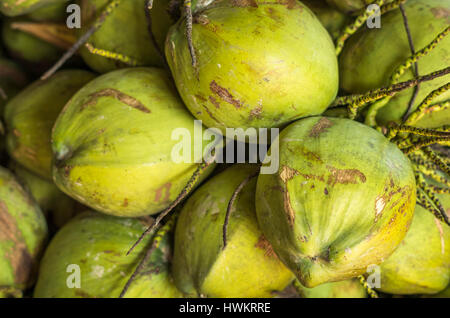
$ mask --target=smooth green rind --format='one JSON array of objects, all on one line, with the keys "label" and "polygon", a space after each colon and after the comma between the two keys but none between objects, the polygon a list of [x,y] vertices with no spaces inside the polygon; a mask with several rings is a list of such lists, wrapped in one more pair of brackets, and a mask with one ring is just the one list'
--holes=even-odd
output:
[{"label": "smooth green rind", "polygon": [[11,24],[15,22],[23,22],[28,20],[18,19],[8,19],[3,21],[2,36],[3,44],[11,56],[26,66],[26,68],[34,73],[42,73],[55,63],[61,56],[63,51],[55,46],[21,30],[12,29]]},{"label": "smooth green rind", "polygon": [[242,190],[234,203],[227,231],[227,246],[223,250],[222,230],[229,201],[234,191],[244,179],[257,171],[257,167],[250,165],[236,165],[215,176],[199,188],[188,200],[182,209],[176,226],[174,255],[173,274],[177,287],[186,294],[191,296],[214,297],[272,297],[274,292],[282,290],[293,280],[294,276],[278,259],[257,225],[254,203],[254,194],[256,183],[256,179],[251,180]]},{"label": "smooth green rind", "polygon": [[166,42],[166,57],[180,95],[191,113],[209,127],[216,127],[225,132],[225,128],[279,127],[298,118],[322,113],[336,96],[338,85],[338,66],[333,43],[328,33],[313,13],[303,4],[294,0],[284,1],[239,1],[221,0],[214,3],[194,15],[193,42],[198,62],[198,75],[192,65],[185,34],[185,20],[181,19],[170,29]]},{"label": "smooth green rind", "polygon": [[[411,55],[408,39],[404,26],[401,12],[397,9],[382,16],[382,27],[378,29],[368,29],[367,26],[348,40],[340,57],[340,84],[342,89],[349,93],[363,93],[369,90],[381,87],[389,84],[389,79],[393,71]],[[450,0],[408,0],[404,5],[415,49],[417,51],[425,47],[441,32],[449,25]],[[450,66],[450,39],[448,35],[427,55],[418,60],[419,75],[424,75]],[[413,87],[399,93],[392,98],[386,106],[379,110],[376,121],[380,124],[386,124],[391,121],[399,122],[406,110],[413,93]],[[448,124],[450,120],[450,108],[439,112],[426,114],[417,124],[418,127],[437,127]],[[412,108],[413,111],[430,92],[450,81],[450,74],[421,84],[418,95]],[[450,99],[450,90],[433,100],[433,104]],[[413,69],[409,69],[399,80],[400,82],[414,78]]]},{"label": "smooth green rind", "polygon": [[282,261],[293,271],[304,286],[311,288],[327,282],[339,281],[354,277],[366,272],[366,268],[372,264],[378,264],[392,254],[407,232],[413,215],[416,195],[415,179],[410,162],[397,147],[374,129],[347,119],[319,117],[313,117],[298,121],[284,129],[279,137],[279,150],[280,166],[276,174],[261,174],[258,178],[256,194],[256,208],[258,221],[263,232]]},{"label": "smooth green rind", "polygon": [[[399,294],[435,294],[443,290],[450,283],[450,229],[445,223],[441,222],[434,217],[432,213],[417,205],[415,209],[414,217],[409,231],[395,252],[380,265],[380,280],[381,286],[379,290],[386,293]],[[445,210],[449,210],[450,206],[450,197],[447,193],[442,195],[438,195]]]},{"label": "smooth green rind", "polygon": [[7,150],[12,158],[31,171],[48,180],[52,180],[51,163],[52,158],[51,143],[51,132],[56,119],[64,106],[75,93],[84,85],[95,77],[92,73],[81,70],[65,70],[57,73],[45,81],[38,80],[23,90],[11,100],[8,103],[5,107],[5,121],[7,132]]},{"label": "smooth green rind", "polygon": [[23,290],[31,286],[34,281],[38,263],[46,241],[47,233],[47,226],[45,218],[37,204],[18,182],[14,175],[4,168],[0,166],[0,287],[0,297],[16,296]]},{"label": "smooth green rind", "polygon": [[307,288],[300,285],[300,293],[303,298],[367,298],[367,294],[365,289],[360,282],[356,279],[350,279],[352,280],[347,280],[336,282],[322,284],[316,287],[312,288]]},{"label": "smooth green rind", "polygon": [[16,0],[0,0],[0,11],[7,16],[16,16],[26,14],[43,7],[47,5],[53,4],[64,0],[24,0],[20,1]]},{"label": "smooth green rind", "polygon": [[[122,54],[137,61],[139,66],[163,66],[164,62],[162,58],[155,48],[149,35],[145,13],[145,1],[137,0],[127,0],[121,2],[119,6],[105,19],[100,29],[95,32],[89,39],[89,43],[96,48]],[[152,20],[152,31],[159,46],[162,50],[168,29],[174,21],[172,21],[167,10],[169,1],[165,0],[161,1],[154,1],[151,12]],[[90,67],[98,72],[103,73],[117,69],[127,67],[127,65],[111,59],[90,53],[85,46],[80,51],[82,58]],[[84,34],[91,25],[95,18],[99,15],[109,2],[108,0],[81,0],[80,5],[82,9],[82,21],[85,21],[81,30],[80,35]]]},{"label": "smooth green rind", "polygon": [[[55,182],[60,189],[79,201],[99,211],[119,216],[134,217],[158,213],[169,205],[178,195],[186,185],[201,161],[201,153],[194,153],[194,119],[181,102],[165,70],[153,68],[128,68],[102,75],[81,89],[66,106],[55,124],[52,137],[54,162],[53,169]],[[180,130],[191,135],[191,139],[186,142],[191,147],[187,152],[192,160],[191,163],[175,163],[172,157],[172,152],[180,141],[172,138],[173,133]],[[214,164],[203,173],[201,179],[205,177],[214,169]],[[206,149],[207,142],[203,142],[202,152]],[[199,127],[198,132],[202,134],[204,130]]]},{"label": "smooth green rind", "polygon": [[81,209],[81,205],[76,202],[59,190],[54,183],[38,176],[32,173],[15,162],[11,161],[9,166],[23,186],[27,189],[38,204],[40,206],[41,210],[52,223],[58,228],[62,227],[66,223]]},{"label": "smooth green rind", "polygon": [[[86,212],[77,216],[62,228],[51,241],[46,251],[41,264],[37,284],[34,291],[34,298],[117,298],[121,292],[152,240],[151,236],[147,236],[130,255],[126,255],[128,250],[150,224],[151,219],[134,219],[113,217],[94,212]],[[124,297],[139,298],[169,298],[182,297],[181,293],[177,290],[172,281],[169,270],[171,255],[171,239],[169,231],[163,238],[159,248],[154,251],[145,267],[130,286]],[[80,289],[67,283],[75,283],[75,271],[67,272],[67,267],[72,264],[79,265]]]}]

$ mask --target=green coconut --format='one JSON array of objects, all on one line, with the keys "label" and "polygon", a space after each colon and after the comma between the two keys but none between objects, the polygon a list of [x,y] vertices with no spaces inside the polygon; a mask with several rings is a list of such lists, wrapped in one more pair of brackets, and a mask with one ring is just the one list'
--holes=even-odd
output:
[{"label": "green coconut", "polygon": [[34,21],[59,22],[65,22],[69,14],[65,11],[69,5],[68,0],[61,0],[33,11],[27,15],[27,19],[28,18]]},{"label": "green coconut", "polygon": [[192,39],[197,59],[197,67],[193,67],[186,37],[185,18],[181,19],[170,29],[166,42],[166,57],[179,92],[184,102],[195,117],[201,120],[207,127],[216,127],[225,132],[225,128],[279,127],[298,118],[322,113],[336,96],[338,85],[337,60],[333,43],[328,33],[310,9],[296,0],[277,1],[243,0],[219,0],[194,13],[193,35]]},{"label": "green coconut", "polygon": [[4,91],[5,96],[0,96],[0,118],[3,118],[3,113],[4,107],[8,100],[15,96],[28,82],[27,76],[20,67],[19,65],[12,61],[1,56],[0,61],[0,88]]},{"label": "green coconut", "polygon": [[55,184],[32,173],[15,162],[11,161],[9,166],[23,186],[28,190],[40,207],[42,212],[46,215],[47,219],[51,220],[52,224],[58,228],[62,227],[66,223],[78,213],[82,208],[80,204],[70,198],[57,188]]},{"label": "green coconut", "polygon": [[12,173],[0,166],[0,297],[17,297],[21,295],[22,291],[31,286],[34,282],[38,263],[46,241],[47,231],[47,226],[45,218],[37,204],[28,193],[19,183]]},{"label": "green coconut", "polygon": [[38,80],[23,90],[5,105],[5,120],[7,132],[7,150],[11,157],[26,168],[40,176],[49,180],[52,180],[51,167],[52,154],[51,147],[51,131],[56,119],[64,106],[75,93],[84,85],[94,78],[93,74],[89,72],[81,70],[65,70],[57,73],[45,81]]},{"label": "green coconut", "polygon": [[[150,236],[146,237],[130,255],[126,255],[127,251],[151,223],[151,218],[139,219],[119,218],[88,211],[77,216],[62,228],[54,237],[50,243],[43,257],[36,286],[34,292],[34,297],[39,298],[117,298],[135,269],[152,240]],[[173,283],[169,270],[171,259],[171,233],[169,230],[162,238],[158,248],[154,250],[141,272],[135,279],[126,293],[124,297],[139,298],[174,298],[182,296]],[[77,285],[77,273],[81,284]]]},{"label": "green coconut", "polygon": [[[344,13],[352,15],[358,14],[360,12],[365,8],[371,3],[375,2],[375,0],[326,0],[327,3],[331,6],[339,10]],[[384,1],[387,2],[391,2],[389,1]]]},{"label": "green coconut", "polygon": [[[450,282],[450,228],[444,223],[436,219],[430,212],[418,205],[415,209],[414,217],[409,231],[395,252],[380,265],[380,291],[393,294],[435,294],[443,290]],[[450,195],[446,194],[438,195],[445,210],[450,211]]]},{"label": "green coconut", "polygon": [[[167,207],[179,194],[186,185],[202,160],[202,152],[193,149],[201,145],[194,146],[194,119],[181,102],[165,70],[153,68],[129,68],[115,71],[102,75],[85,86],[69,101],[54,127],[52,138],[54,180],[59,188],[82,203],[96,210],[114,215],[133,217],[154,214]],[[186,142],[191,148],[185,152],[192,159],[180,162],[173,157],[173,153],[180,141],[172,138],[172,133],[181,130],[192,138]],[[215,165],[212,165],[201,177],[206,177]],[[205,151],[207,146],[205,141],[199,150]],[[197,132],[204,133],[200,126]]]},{"label": "green coconut", "polygon": [[[256,208],[258,221],[263,232],[282,261],[293,271],[304,286],[310,288],[324,283],[348,279],[365,273],[370,264],[379,264],[392,254],[407,232],[413,216],[416,196],[416,184],[411,164],[405,155],[376,130],[352,120],[338,118],[313,117],[297,121],[282,131],[279,137],[279,170],[274,174],[261,174],[258,178],[256,194]],[[278,150],[272,146],[271,153]]]},{"label": "green coconut", "polygon": [[293,274],[281,263],[257,225],[254,200],[256,178],[249,182],[239,194],[234,204],[229,222],[227,234],[227,246],[223,248],[222,226],[224,222],[228,204],[234,192],[241,182],[257,171],[257,167],[250,165],[234,165],[211,179],[197,190],[188,200],[182,209],[176,226],[174,255],[173,274],[177,287],[186,294],[191,296],[214,297],[272,297],[274,292],[283,290],[294,278]]},{"label": "green coconut", "polygon": [[[135,60],[139,66],[163,66],[164,62],[160,54],[156,49],[153,44],[149,34],[145,12],[145,1],[139,0],[128,0],[121,2],[105,20],[100,29],[93,34],[89,39],[89,43],[95,48],[121,54]],[[169,0],[155,1],[151,11],[152,21],[152,31],[158,44],[161,49],[163,48],[166,35],[171,24],[175,22],[171,18],[168,12]],[[116,60],[93,54],[84,46],[80,51],[81,56],[90,67],[98,72],[103,73],[128,66]],[[109,0],[81,0],[80,4],[82,11],[82,15],[83,27],[80,32],[80,36],[86,32],[93,22],[101,13],[109,2]]]},{"label": "green coconut", "polygon": [[4,15],[9,16],[16,16],[26,14],[43,7],[62,1],[63,0],[23,0],[19,1],[15,0],[0,0],[0,10]]},{"label": "green coconut", "polygon": [[298,290],[301,297],[306,298],[366,298],[367,294],[365,289],[363,285],[356,279],[350,279],[346,280],[337,282],[325,283],[313,288],[308,288],[303,286],[299,283]]},{"label": "green coconut", "polygon": [[40,74],[49,68],[60,58],[63,53],[62,49],[35,36],[26,32],[14,28],[14,23],[20,23],[28,21],[22,18],[18,19],[8,19],[3,22],[2,33],[3,42],[5,47],[11,56],[19,61],[34,73]]},{"label": "green coconut", "polygon": [[[362,30],[351,37],[345,45],[340,57],[340,84],[342,89],[349,93],[363,93],[369,90],[381,87],[389,84],[389,79],[395,69],[407,59],[411,54],[407,35],[400,10],[394,10],[382,16],[382,27],[378,29],[368,29],[365,25]],[[404,5],[413,42],[416,50],[424,48],[441,32],[449,25],[450,0],[409,0]],[[424,75],[450,66],[449,58],[450,54],[450,37],[447,36],[427,55],[419,59],[418,64],[419,74]],[[387,105],[380,109],[376,118],[378,123],[385,124],[392,121],[399,122],[404,115],[415,88],[411,88],[401,92],[391,99]],[[418,122],[416,126],[432,128],[448,124],[450,120],[450,107],[443,111],[427,114]],[[428,82],[422,83],[412,108],[414,111],[429,93],[450,81],[450,74]],[[450,99],[450,90],[433,100],[433,104]],[[414,78],[414,73],[411,68],[401,76],[400,82]]]},{"label": "green coconut", "polygon": [[320,21],[330,34],[333,39],[336,39],[340,34],[344,27],[350,23],[351,19],[343,13],[328,5],[325,0],[302,0],[303,3],[310,8]]}]

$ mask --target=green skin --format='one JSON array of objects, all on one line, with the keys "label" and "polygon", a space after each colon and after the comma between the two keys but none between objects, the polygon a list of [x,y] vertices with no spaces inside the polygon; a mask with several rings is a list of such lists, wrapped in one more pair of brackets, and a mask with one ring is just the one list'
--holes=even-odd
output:
[{"label": "green skin", "polygon": [[59,190],[54,183],[44,179],[30,172],[15,162],[11,161],[9,166],[23,186],[28,190],[40,207],[42,212],[46,215],[47,219],[51,220],[52,224],[58,228],[62,227],[66,223],[81,209],[81,205],[76,202]]},{"label": "green skin", "polygon": [[[140,0],[123,0],[119,6],[106,18],[100,29],[90,37],[88,42],[92,44],[96,48],[122,54],[138,61],[139,66],[163,66],[164,62],[155,48],[149,35],[144,8],[144,1]],[[173,23],[167,11],[168,0],[162,1],[154,1],[154,5],[152,9],[152,30],[160,48],[163,48],[164,42],[168,29]],[[127,67],[123,63],[104,57],[90,53],[84,46],[80,51],[82,58],[91,68],[100,73],[105,73],[120,68]],[[80,5],[82,9],[82,21],[86,21],[79,34],[84,34],[92,22],[103,10],[110,0],[81,0]],[[117,27],[122,25],[127,27]]]},{"label": "green skin", "polygon": [[50,139],[52,128],[59,114],[64,106],[75,93],[84,85],[90,81],[95,77],[92,73],[80,70],[65,70],[57,73],[50,78],[44,81],[39,80],[30,85],[9,101],[5,108],[5,120],[7,131],[7,150],[11,157],[26,168],[40,176],[48,180],[52,180],[51,167],[52,152]]},{"label": "green skin", "polygon": [[282,261],[293,271],[304,286],[310,288],[328,282],[345,280],[365,273],[369,265],[380,263],[392,253],[404,237],[411,222],[415,205],[415,179],[410,162],[398,148],[377,131],[359,123],[347,119],[318,117],[312,117],[295,122],[281,132],[279,145],[280,165],[277,174],[261,174],[258,178],[256,197],[256,208],[258,220],[263,232]]},{"label": "green skin", "polygon": [[[181,102],[165,70],[153,68],[128,68],[102,75],[81,89],[69,102],[55,124],[52,137],[52,145],[54,162],[53,169],[54,180],[59,188],[82,203],[95,209],[112,215],[134,217],[158,213],[169,205],[178,195],[187,184],[202,158],[194,153],[192,163],[177,163],[172,160],[173,149],[180,141],[171,139],[173,131],[178,128],[184,128],[194,136],[194,119]],[[214,168],[214,163],[203,173],[201,178],[205,178]],[[194,149],[194,138],[190,141],[192,153]],[[204,151],[208,142],[203,142]]]},{"label": "green skin", "polygon": [[26,0],[22,1],[14,0],[0,0],[0,10],[4,15],[9,16],[14,16],[23,15],[31,12],[35,10],[61,1],[62,0]]},{"label": "green skin", "polygon": [[[414,216],[410,229],[402,242],[394,253],[385,261],[381,264],[380,269],[381,279],[380,277],[381,286],[380,291],[388,293],[409,295],[414,294],[435,294],[443,290],[450,282],[450,229],[446,224],[435,219],[432,213],[426,210],[420,206],[416,205]],[[446,194],[439,194],[438,197],[445,211],[450,211],[450,195]]]},{"label": "green skin", "polygon": [[0,99],[0,118],[3,118],[3,113],[5,104],[14,96],[27,84],[28,80],[26,75],[18,65],[14,62],[5,58],[0,57],[0,86],[8,97],[5,101],[1,96]]},{"label": "green skin", "polygon": [[324,0],[302,0],[303,3],[310,8],[320,21],[327,30],[331,36],[335,40],[339,36],[344,27],[350,23],[351,19],[347,16],[341,12],[328,5]]},{"label": "green skin", "polygon": [[[320,22],[306,6],[294,0],[282,2],[270,1],[239,1],[221,0],[213,3],[205,9],[194,15],[193,39],[198,65],[198,77],[192,64],[185,34],[185,19],[181,19],[170,29],[166,42],[166,57],[179,92],[184,102],[193,115],[209,127],[216,127],[225,132],[226,127],[241,128],[280,127],[298,118],[322,113],[336,96],[338,85],[337,60],[331,38]],[[247,37],[251,33],[251,42]]]},{"label": "green skin", "polygon": [[30,70],[34,73],[39,74],[45,71],[55,63],[62,55],[62,50],[34,36],[20,30],[15,30],[11,28],[11,23],[29,21],[29,20],[19,19],[8,19],[3,22],[2,35],[3,42],[5,47],[12,57],[18,60],[26,66],[27,70]]},{"label": "green skin", "polygon": [[[378,29],[368,29],[364,26],[362,31],[357,33],[348,40],[340,57],[340,84],[342,89],[349,93],[361,93],[387,85],[394,70],[410,56],[411,52],[401,13],[398,9],[388,13],[382,17],[382,27]],[[427,45],[441,32],[448,26],[448,13],[450,9],[450,0],[410,0],[404,4],[414,45],[416,51],[421,49]],[[419,74],[424,75],[444,68],[450,65],[450,37],[446,36],[434,50],[418,61]],[[413,87],[394,96],[388,104],[379,111],[377,117],[377,122],[384,125],[391,121],[399,122],[406,110],[413,93]],[[450,108],[443,111],[427,114],[417,123],[417,127],[424,127],[433,128],[448,124],[450,120]],[[450,74],[419,85],[420,89],[412,109],[416,108],[430,92],[450,81]],[[450,96],[450,90],[433,100],[433,103],[448,100]],[[400,81],[410,80],[415,76],[411,68],[401,77]]]},{"label": "green skin", "polygon": [[41,22],[41,21],[52,22],[65,22],[69,14],[70,13],[66,13],[66,9],[69,4],[67,0],[63,0],[55,3],[38,9],[33,11],[27,15],[27,18],[32,19],[30,20]]},{"label": "green skin", "polygon": [[227,234],[227,247],[223,249],[222,229],[229,201],[233,193],[240,183],[248,176],[257,171],[257,167],[250,165],[236,165],[215,176],[203,185],[191,196],[182,209],[176,226],[174,255],[173,274],[177,287],[186,294],[192,296],[228,298],[229,297],[274,297],[273,292],[283,290],[294,278],[293,274],[281,263],[264,237],[257,224],[254,202],[254,194],[256,183],[255,178],[244,187],[236,199],[229,222]]},{"label": "green skin", "polygon": [[[118,218],[88,211],[79,215],[62,228],[51,241],[45,253],[41,263],[38,280],[34,292],[34,298],[117,298],[121,292],[151,242],[151,236],[147,236],[129,256],[125,255],[129,249],[147,227],[151,218],[143,219]],[[143,269],[130,286],[124,297],[137,298],[175,298],[183,296],[175,287],[169,271],[171,255],[171,236],[169,231],[163,238],[159,247],[153,253]],[[80,288],[68,288],[67,283],[71,274],[66,271],[69,264],[77,264],[80,268]]]},{"label": "green skin", "polygon": [[40,256],[46,242],[47,232],[47,226],[45,218],[36,202],[32,198],[22,187],[12,173],[0,166],[0,297],[19,296],[23,290],[31,286],[35,278],[35,274]]},{"label": "green skin", "polygon": [[[372,3],[376,0],[326,0],[329,5],[332,6],[337,9],[344,13],[352,15],[357,14],[364,8],[371,3]],[[385,1],[388,2],[390,1]]]},{"label": "green skin", "polygon": [[367,294],[365,288],[359,281],[355,279],[350,279],[352,280],[347,280],[336,282],[322,284],[316,287],[312,288],[307,288],[300,285],[300,293],[303,298],[366,298]]}]

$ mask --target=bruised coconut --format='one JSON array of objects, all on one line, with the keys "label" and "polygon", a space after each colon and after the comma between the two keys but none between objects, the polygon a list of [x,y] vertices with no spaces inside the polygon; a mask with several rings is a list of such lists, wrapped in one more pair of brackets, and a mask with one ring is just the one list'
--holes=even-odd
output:
[{"label": "bruised coconut", "polygon": [[[38,280],[34,292],[34,297],[43,298],[117,298],[152,241],[151,237],[147,236],[130,255],[125,255],[130,247],[152,222],[152,218],[140,219],[120,218],[104,215],[94,212],[85,212],[76,217],[62,228],[51,241],[42,260]],[[152,253],[150,258],[145,264],[143,269],[130,286],[124,297],[141,298],[170,298],[183,297],[174,285],[169,270],[171,255],[171,234],[169,230],[162,238],[158,248]],[[80,274],[79,288],[68,288],[67,282],[76,284],[76,273]],[[75,263],[78,267],[69,267]]]},{"label": "bruised coconut", "polygon": [[[415,209],[414,217],[409,231],[395,252],[380,265],[381,283],[379,290],[386,293],[399,294],[434,294],[443,290],[450,283],[450,228],[444,223],[436,219],[432,213],[418,205]],[[447,194],[438,195],[445,210],[450,212],[450,196]]]},{"label": "bruised coconut", "polygon": [[254,198],[256,179],[251,180],[240,192],[234,204],[228,226],[226,247],[223,249],[222,227],[224,222],[228,204],[234,192],[241,182],[257,171],[257,167],[249,165],[236,165],[215,176],[197,190],[187,201],[180,214],[175,233],[175,240],[173,273],[176,286],[186,294],[191,296],[214,297],[271,297],[273,292],[283,290],[293,279],[293,275],[279,260],[257,225],[254,203]]},{"label": "bruised coconut", "polygon": [[34,282],[36,272],[39,259],[43,250],[47,234],[47,227],[44,216],[36,203],[26,191],[22,187],[12,173],[0,166],[0,297],[20,296],[23,290],[31,286]]},{"label": "bruised coconut", "polygon": [[16,0],[0,0],[0,10],[4,15],[9,16],[16,16],[26,14],[43,7],[63,1],[68,2],[65,0],[24,0],[20,1]]},{"label": "bruised coconut", "polygon": [[45,81],[38,80],[23,90],[11,100],[8,103],[5,107],[5,121],[7,132],[7,150],[11,157],[16,161],[31,171],[48,180],[52,180],[51,167],[52,154],[51,147],[51,132],[53,125],[62,109],[76,91],[95,77],[92,73],[80,70],[65,70],[57,73]]},{"label": "bruised coconut", "polygon": [[55,226],[59,228],[72,218],[75,214],[81,210],[82,206],[59,190],[54,183],[36,175],[14,162],[10,162],[9,167],[14,173],[22,185],[27,189],[38,204],[42,211],[50,222]]},{"label": "bruised coconut", "polygon": [[[139,0],[127,0],[120,3],[108,16],[102,24],[101,28],[94,33],[88,40],[89,45],[95,48],[121,54],[137,62],[137,66],[163,66],[164,62],[162,56],[156,49],[148,32],[147,21],[144,8],[145,1]],[[169,28],[174,22],[168,13],[169,5],[169,0],[154,1],[151,12],[152,22],[152,31],[159,47],[163,48],[166,35]],[[101,73],[103,73],[128,66],[122,63],[117,60],[94,54],[92,54],[85,45],[80,51],[83,60],[93,69]],[[81,3],[83,27],[79,34],[83,35],[95,20],[102,12],[110,1],[108,0],[82,0]]]},{"label": "bruised coconut", "polygon": [[[54,127],[52,138],[54,180],[59,188],[77,200],[99,211],[119,216],[128,216],[133,217],[158,213],[169,205],[178,195],[186,185],[202,160],[202,152],[194,150],[194,119],[181,102],[165,70],[153,68],[129,68],[108,73],[97,78],[78,91],[66,106]],[[183,144],[190,145],[182,151],[188,158],[187,162],[176,163],[176,150],[181,141],[171,136],[175,131],[182,132],[185,137],[192,137]],[[212,165],[201,177],[206,177],[213,167]],[[196,129],[200,136],[204,132],[198,126]],[[203,142],[202,151],[206,151],[207,143]]]},{"label": "bruised coconut", "polygon": [[[378,29],[370,29],[366,26],[347,41],[340,57],[340,84],[342,89],[349,93],[363,93],[369,90],[388,85],[390,77],[396,68],[404,62],[411,54],[407,35],[400,10],[394,10],[382,16],[382,27]],[[408,0],[404,5],[413,42],[416,51],[425,47],[441,32],[449,25],[450,0]],[[449,66],[450,46],[450,37],[447,36],[428,54],[417,61],[420,75],[428,74]],[[378,111],[377,122],[381,124],[386,124],[391,121],[400,122],[407,108],[415,88],[410,88],[399,93],[392,98],[387,105]],[[418,127],[424,127],[433,128],[448,124],[450,119],[450,107],[445,110],[426,114],[421,121],[416,122]],[[415,102],[411,110],[415,110],[418,106],[429,93],[450,81],[450,74],[425,83],[421,83]],[[414,69],[410,69],[399,78],[400,82],[414,78]],[[445,101],[450,98],[450,91],[448,91],[433,100],[433,104]]]},{"label": "bruised coconut", "polygon": [[[297,121],[283,130],[279,137],[279,171],[274,174],[261,174],[258,178],[256,194],[256,208],[258,221],[263,232],[280,258],[297,276],[305,287],[314,287],[323,283],[348,279],[364,273],[369,265],[380,263],[392,253],[404,237],[409,227],[414,211],[416,192],[415,178],[409,161],[398,148],[377,131],[364,125],[347,119],[319,117],[313,117]],[[271,152],[278,151],[271,146]]]},{"label": "bruised coconut", "polygon": [[279,127],[297,118],[322,113],[336,96],[338,85],[337,60],[333,43],[328,33],[313,13],[303,3],[293,0],[280,1],[240,0],[219,0],[194,13],[193,35],[192,39],[197,61],[196,67],[193,66],[186,38],[185,18],[181,19],[171,29],[166,40],[166,57],[179,92],[188,109],[208,127],[216,127],[225,132],[225,128]]}]

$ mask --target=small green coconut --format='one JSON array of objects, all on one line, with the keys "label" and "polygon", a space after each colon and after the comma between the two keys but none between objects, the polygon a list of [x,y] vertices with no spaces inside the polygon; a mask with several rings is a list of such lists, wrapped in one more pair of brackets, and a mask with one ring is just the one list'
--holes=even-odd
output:
[{"label": "small green coconut", "polygon": [[[364,25],[362,30],[351,37],[345,45],[340,57],[340,85],[343,90],[349,93],[363,93],[369,90],[388,85],[391,76],[395,69],[405,61],[411,54],[408,38],[400,10],[394,10],[382,16],[382,27],[378,29],[370,29]],[[410,31],[416,52],[425,47],[440,33],[449,25],[450,0],[408,0],[404,5]],[[376,119],[379,124],[385,125],[391,122],[400,123],[407,109],[415,88],[409,88],[399,93],[392,98],[387,105],[379,110]],[[447,36],[428,54],[418,60],[419,75],[425,75],[449,66],[450,46],[450,37]],[[428,112],[416,125],[420,127],[434,128],[446,125],[450,122],[450,108],[437,112]],[[411,110],[415,110],[428,94],[450,81],[450,74],[421,84]],[[415,78],[412,67],[399,78],[400,82]],[[450,90],[433,100],[433,105],[450,99]]]},{"label": "small green coconut", "polygon": [[5,121],[7,132],[7,151],[13,159],[31,171],[48,180],[52,180],[51,167],[52,154],[51,147],[51,132],[56,119],[64,106],[75,93],[84,85],[95,77],[92,73],[81,70],[65,70],[57,73],[45,81],[38,80],[23,90],[5,105]]},{"label": "small green coconut", "polygon": [[[417,205],[415,209],[414,217],[409,231],[395,252],[380,265],[380,280],[381,286],[379,290],[386,293],[407,295],[418,294],[435,294],[445,289],[450,282],[450,228],[444,223],[436,219],[432,213]],[[446,194],[437,195],[446,211],[450,211],[450,195]]]},{"label": "small green coconut", "polygon": [[312,288],[307,288],[299,284],[298,289],[301,297],[306,298],[366,298],[367,294],[365,289],[363,285],[356,279],[347,280],[336,282],[322,284],[316,287]]},{"label": "small green coconut", "polygon": [[[67,104],[54,126],[52,137],[53,165],[54,181],[61,190],[82,203],[95,209],[112,215],[132,217],[155,214],[163,210],[176,198],[186,185],[202,160],[203,153],[207,148],[207,142],[203,142],[203,147],[194,141],[194,134],[202,135],[205,130],[201,127],[194,128],[194,119],[181,102],[166,72],[162,69],[150,68],[129,68],[111,72],[98,77],[78,91]],[[172,135],[177,131],[187,138],[186,147],[183,151],[189,158],[180,162],[174,156],[174,150],[180,141]],[[213,163],[202,175],[203,179],[215,168]]]},{"label": "small green coconut", "polygon": [[19,19],[7,19],[3,21],[2,34],[3,44],[11,56],[22,63],[29,70],[36,74],[40,74],[49,68],[60,58],[64,50],[29,33],[15,28],[15,23],[22,23],[28,21],[22,18]]},{"label": "small green coconut", "polygon": [[9,16],[15,16],[22,15],[26,14],[43,7],[51,5],[66,0],[23,0],[19,1],[15,0],[0,0],[0,10],[4,15]]},{"label": "small green coconut", "polygon": [[416,185],[413,171],[410,161],[400,150],[380,133],[369,127],[349,119],[319,117],[310,117],[293,123],[282,131],[279,137],[279,168],[276,174],[261,174],[258,178],[256,193],[256,208],[259,225],[281,260],[293,271],[304,286],[310,288],[329,282],[345,280],[366,273],[368,265],[379,264],[392,254],[404,237],[412,220],[416,197]]},{"label": "small green coconut", "polygon": [[191,296],[212,297],[272,297],[274,292],[283,290],[294,278],[293,274],[281,263],[262,233],[257,224],[254,201],[256,179],[251,180],[242,190],[234,203],[232,210],[227,233],[227,246],[223,248],[222,226],[224,222],[228,204],[234,192],[241,182],[257,171],[257,167],[250,165],[236,165],[215,176],[197,190],[188,200],[182,209],[176,226],[173,271],[175,282],[178,288],[186,294]]},{"label": "small green coconut", "polygon": [[[100,29],[93,34],[89,39],[89,45],[95,48],[119,54],[128,57],[136,62],[138,66],[163,66],[164,62],[161,55],[156,49],[149,34],[145,12],[145,1],[139,0],[127,0],[121,2],[105,20]],[[174,23],[171,18],[168,11],[169,0],[163,0],[161,1],[154,1],[151,12],[152,22],[152,31],[158,44],[161,49],[163,48],[166,35],[170,25]],[[98,72],[103,73],[132,65],[119,62],[117,59],[111,59],[103,56],[92,54],[85,45],[80,51],[81,56],[90,67]],[[90,27],[92,22],[99,16],[109,2],[108,0],[79,0],[82,11],[82,16],[83,26],[79,33],[80,37]]]},{"label": "small green coconut", "polygon": [[68,4],[69,6],[68,0],[61,0],[33,11],[28,14],[26,17],[34,21],[58,22],[65,22],[67,18],[68,14],[66,11]]},{"label": "small green coconut", "polygon": [[[350,15],[354,15],[359,13],[370,4],[374,2],[376,0],[326,0],[329,5],[337,9],[338,9],[342,12]],[[384,2],[390,2],[389,0],[387,1]]]},{"label": "small green coconut", "polygon": [[50,222],[57,228],[61,227],[77,214],[82,208],[82,206],[59,190],[53,182],[42,178],[34,174],[18,164],[12,161],[9,165],[9,168],[13,171],[17,178],[21,183],[31,194],[40,207],[42,211]]},{"label": "small green coconut", "polygon": [[[152,222],[151,218],[139,219],[119,218],[88,211],[79,215],[72,220],[57,233],[49,244],[41,263],[38,279],[34,292],[34,298],[117,298],[120,294],[146,250],[152,242],[152,238],[148,235],[129,256],[125,254],[142,233]],[[173,283],[169,270],[171,259],[171,232],[167,231],[162,237],[158,246],[145,264],[143,269],[130,286],[124,297],[139,298],[174,298],[182,296]]]},{"label": "small green coconut", "polygon": [[192,41],[196,56],[197,64],[193,66],[186,36],[186,21],[183,17],[170,29],[166,42],[166,57],[179,92],[184,102],[193,115],[207,126],[219,128],[225,133],[226,128],[258,128],[281,127],[296,119],[307,116],[321,114],[335,98],[338,86],[338,69],[334,46],[329,34],[311,10],[299,1],[293,0],[219,0],[194,13],[192,37]]},{"label": "small green coconut", "polygon": [[35,276],[39,260],[45,244],[47,235],[47,226],[45,218],[37,204],[29,194],[19,183],[12,173],[4,168],[0,166],[0,297],[19,297],[25,289],[31,287],[35,280]]}]

